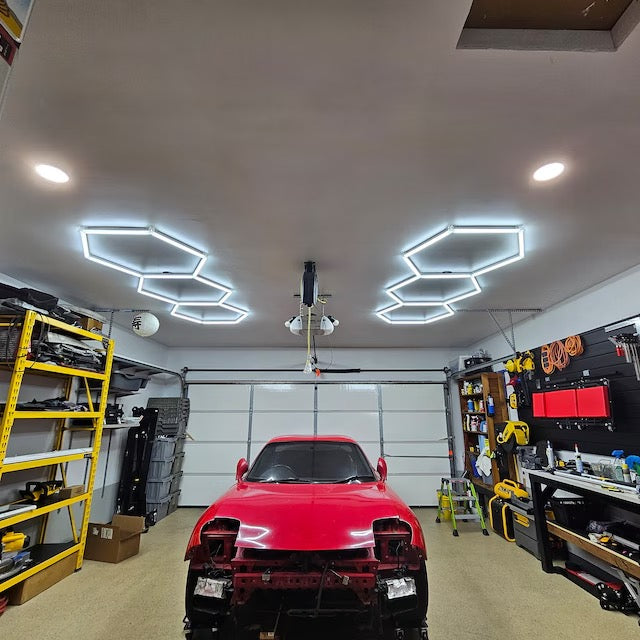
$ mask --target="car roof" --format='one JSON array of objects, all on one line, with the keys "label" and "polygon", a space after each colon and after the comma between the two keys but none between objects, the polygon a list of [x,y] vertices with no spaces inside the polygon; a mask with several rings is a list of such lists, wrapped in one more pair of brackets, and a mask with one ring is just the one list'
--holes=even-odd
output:
[{"label": "car roof", "polygon": [[324,435],[320,436],[316,435],[287,435],[273,438],[267,443],[303,441],[345,442],[356,444],[356,441],[348,437],[340,435]]}]

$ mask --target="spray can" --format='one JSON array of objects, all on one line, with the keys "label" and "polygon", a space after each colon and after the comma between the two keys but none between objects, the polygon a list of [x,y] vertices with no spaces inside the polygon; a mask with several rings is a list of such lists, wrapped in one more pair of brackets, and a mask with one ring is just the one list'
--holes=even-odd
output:
[{"label": "spray can", "polygon": [[548,462],[548,468],[552,469],[555,468],[555,458],[553,449],[551,444],[550,441],[547,441],[546,453]]},{"label": "spray can", "polygon": [[622,464],[623,481],[627,483],[631,483],[631,476],[630,471],[628,466],[624,461]]},{"label": "spray can", "polygon": [[581,475],[584,471],[584,466],[582,461],[580,452],[579,452],[577,443],[573,446],[575,446],[575,455],[576,469]]},{"label": "spray can", "polygon": [[491,395],[487,395],[487,400],[486,398],[487,406],[487,413],[490,417],[491,416],[495,415],[495,406],[494,401]]}]

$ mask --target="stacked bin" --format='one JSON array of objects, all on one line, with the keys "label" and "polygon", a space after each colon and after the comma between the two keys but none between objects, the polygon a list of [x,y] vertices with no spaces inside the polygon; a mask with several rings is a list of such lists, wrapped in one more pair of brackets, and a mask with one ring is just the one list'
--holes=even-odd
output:
[{"label": "stacked bin", "polygon": [[156,511],[156,522],[177,510],[184,457],[184,448],[189,411],[189,400],[185,398],[175,397],[173,398],[150,398],[147,403],[147,408],[156,408],[159,412],[158,419],[147,480],[146,490],[147,512]]}]

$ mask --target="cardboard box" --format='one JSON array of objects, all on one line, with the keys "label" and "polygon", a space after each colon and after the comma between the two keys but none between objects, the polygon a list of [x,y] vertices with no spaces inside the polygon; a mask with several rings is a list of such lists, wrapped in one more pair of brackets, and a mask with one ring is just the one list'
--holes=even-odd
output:
[{"label": "cardboard box", "polygon": [[141,516],[135,516],[115,515],[110,524],[89,523],[84,559],[116,563],[135,555],[139,552],[141,534],[145,528],[145,518]]},{"label": "cardboard box", "polygon": [[55,584],[75,571],[77,559],[77,552],[76,552],[30,577],[26,579],[8,591],[9,604],[14,605],[19,605],[26,602]]},{"label": "cardboard box", "polygon": [[82,328],[89,331],[96,329],[101,332],[103,328],[103,321],[93,318],[84,316],[85,317],[81,317],[80,323]]},{"label": "cardboard box", "polygon": [[42,503],[46,505],[76,497],[85,493],[85,489],[84,485],[80,484],[81,485],[71,485],[67,487],[63,488],[57,493],[44,500]]}]

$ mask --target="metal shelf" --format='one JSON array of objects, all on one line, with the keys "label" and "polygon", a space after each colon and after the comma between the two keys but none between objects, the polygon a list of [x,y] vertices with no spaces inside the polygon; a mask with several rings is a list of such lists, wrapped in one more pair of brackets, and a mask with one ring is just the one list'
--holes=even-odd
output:
[{"label": "metal shelf", "polygon": [[[86,541],[105,411],[108,399],[108,390],[113,357],[114,343],[111,339],[42,315],[33,311],[27,311],[24,315],[13,319],[11,324],[20,330],[15,358],[10,363],[12,370],[4,410],[0,418],[0,478],[6,473],[32,469],[44,469],[50,480],[55,480],[60,475],[63,485],[67,487],[66,462],[85,460],[89,461],[83,494],[41,506],[34,509],[0,517],[0,526],[5,527],[41,517],[40,540],[44,541],[50,513],[65,508],[68,512],[74,542],[57,545],[37,545],[31,549],[36,564],[28,569],[0,584],[1,592],[69,556],[76,554],[75,563],[76,569],[81,568]],[[67,333],[101,343],[105,353],[104,371],[97,371],[33,361],[28,359],[34,328],[43,324],[49,325]],[[90,380],[97,382],[99,397],[90,411],[26,411],[16,410],[21,389],[25,375],[36,375],[60,377],[64,379],[64,399],[69,400],[73,389],[73,379],[80,379],[87,387]],[[56,422],[55,439],[53,451],[6,457],[13,427],[17,419],[49,419]],[[64,449],[67,426],[72,427],[72,420],[79,419],[89,421],[93,436],[91,448]],[[81,525],[77,527],[72,505],[82,503]]]},{"label": "metal shelf", "polygon": [[38,410],[34,411],[16,410],[14,413],[14,419],[47,419],[84,418],[88,419],[97,418],[101,416],[100,412],[76,411],[54,411]]},{"label": "metal shelf", "polygon": [[32,519],[88,499],[90,493],[85,493],[65,500],[57,501],[29,511],[21,512],[13,516],[2,518],[0,513],[0,527],[5,528]]},{"label": "metal shelf", "polygon": [[79,543],[70,542],[59,544],[46,544],[36,545],[30,549],[32,557],[37,562],[24,571],[0,583],[0,593],[16,585],[44,569],[77,552],[79,553],[82,545]]},{"label": "metal shelf", "polygon": [[25,371],[37,371],[66,376],[75,376],[104,381],[106,379],[104,373],[88,370],[45,363],[27,361],[27,365],[25,367]]},{"label": "metal shelf", "polygon": [[76,460],[80,460],[91,456],[92,452],[92,448],[78,448],[80,449],[59,450],[50,452],[46,452],[9,457],[5,457],[2,467],[2,472],[5,473],[18,471],[35,468],[60,464]]}]

